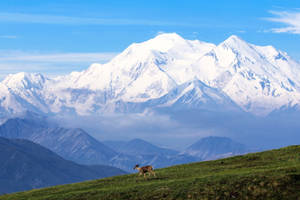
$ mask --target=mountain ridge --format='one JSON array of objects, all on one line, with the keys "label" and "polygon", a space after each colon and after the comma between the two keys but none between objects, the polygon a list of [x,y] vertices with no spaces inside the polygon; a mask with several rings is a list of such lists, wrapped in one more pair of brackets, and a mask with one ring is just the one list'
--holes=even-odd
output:
[{"label": "mountain ridge", "polygon": [[36,119],[29,119],[13,118],[8,120],[0,126],[0,136],[5,137],[11,139],[26,139],[43,146],[47,148],[61,156],[66,159],[83,164],[104,164],[108,165],[110,158],[117,155],[117,153],[91,136],[83,130],[79,128],[64,128],[47,124],[47,121],[36,121]]},{"label": "mountain ridge", "polygon": [[245,145],[242,144],[232,140],[232,139],[225,137],[209,136],[211,137],[206,137],[199,140],[194,143],[187,148],[186,149],[183,153],[201,158],[201,160],[211,160],[223,158],[232,156],[245,154],[250,152]]},{"label": "mountain ridge", "polygon": [[[50,79],[40,74],[19,73],[8,77],[0,83],[0,113],[8,115],[28,110],[42,113],[55,114],[67,113],[81,115],[98,115],[103,112],[109,113],[124,112],[118,105],[143,104],[140,110],[134,110],[130,112],[141,112],[146,109],[164,106],[170,106],[170,103],[165,105],[156,104],[147,105],[145,102],[165,96],[181,85],[196,80],[220,92],[220,96],[224,94],[241,109],[246,112],[257,115],[266,115],[277,109],[284,107],[298,107],[300,100],[300,64],[290,58],[286,53],[277,50],[271,46],[257,46],[246,42],[237,36],[233,35],[220,44],[216,45],[195,40],[186,40],[175,33],[159,35],[145,42],[132,44],[109,62],[104,64],[93,64],[86,70],[79,72],[73,72],[67,75]],[[197,96],[193,97],[201,102],[203,96]],[[181,102],[180,105],[193,105],[188,102]]]},{"label": "mountain ridge", "polygon": [[49,186],[76,182],[88,180],[115,175],[125,174],[125,172],[117,168],[108,166],[87,166],[78,164],[64,159],[51,151],[40,145],[24,139],[7,139],[0,136],[0,145],[1,149],[0,156],[1,163],[0,182],[0,193],[5,193],[14,192]]}]

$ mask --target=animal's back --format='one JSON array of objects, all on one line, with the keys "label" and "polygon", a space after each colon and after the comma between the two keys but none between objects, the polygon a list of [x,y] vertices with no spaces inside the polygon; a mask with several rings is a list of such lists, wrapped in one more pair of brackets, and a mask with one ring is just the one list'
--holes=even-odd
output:
[{"label": "animal's back", "polygon": [[147,165],[147,166],[142,167],[143,172],[147,172],[153,170],[153,167],[151,165]]}]

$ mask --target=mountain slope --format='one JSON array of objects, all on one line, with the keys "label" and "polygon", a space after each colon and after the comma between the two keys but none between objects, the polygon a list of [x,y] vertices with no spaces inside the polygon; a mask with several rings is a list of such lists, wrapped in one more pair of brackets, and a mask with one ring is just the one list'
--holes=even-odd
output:
[{"label": "mountain slope", "polygon": [[229,138],[225,137],[220,137],[213,136],[209,137],[203,138],[193,144],[186,149],[186,150],[182,153],[201,158],[203,160],[212,160],[220,158],[226,157],[243,154],[247,152],[248,152],[246,146],[237,142],[234,141]]},{"label": "mountain slope", "polygon": [[74,161],[83,164],[109,164],[109,160],[114,156],[118,154],[97,140],[92,137],[87,133],[81,129],[70,129],[58,127],[54,127],[48,126],[46,121],[37,121],[34,119],[28,119],[14,118],[8,120],[0,126],[0,136],[8,138],[16,138],[27,139],[39,144],[53,151],[66,159]]},{"label": "mountain slope", "polygon": [[[210,68],[200,67],[199,79],[212,86],[223,90],[228,96],[245,110],[254,113],[268,113],[274,109],[277,109],[284,105],[294,105],[299,103],[299,78],[297,74],[292,75],[291,70],[299,75],[300,69],[299,65],[284,53],[276,50],[270,46],[263,47],[250,44],[236,36],[232,36],[226,40],[208,53],[208,55],[201,58],[196,64],[198,66],[210,65]],[[213,76],[207,76],[211,74]]]},{"label": "mountain slope", "polygon": [[76,182],[115,175],[125,174],[123,171],[113,167],[103,166],[87,166],[81,165],[65,160],[49,150],[39,145],[29,141],[20,139],[11,140],[0,137],[0,150],[1,148],[0,157],[0,193],[7,193],[49,186]]},{"label": "mountain slope", "polygon": [[176,155],[178,152],[174,150],[163,148],[156,146],[144,140],[140,139],[134,139],[127,142],[109,141],[103,143],[105,144],[113,149],[118,152],[130,155],[153,154],[157,154],[172,155]]},{"label": "mountain slope", "polygon": [[[72,72],[71,74],[50,79],[40,74],[34,74],[20,73],[8,76],[0,85],[0,111],[2,116],[29,110],[42,113],[55,114],[70,114],[87,115],[120,112],[142,112],[146,109],[160,107],[172,107],[174,103],[178,108],[195,107],[203,107],[215,104],[219,107],[233,106],[257,115],[266,115],[272,111],[291,107],[299,109],[300,95],[300,65],[285,53],[277,50],[271,46],[259,46],[248,43],[236,36],[232,36],[218,45],[192,40],[186,40],[174,33],[159,35],[145,42],[132,44],[120,54],[106,64],[93,64],[88,69],[81,72]],[[190,89],[189,94],[173,92],[187,85],[186,90]],[[204,87],[211,88],[209,91],[200,89]],[[201,87],[196,82],[201,83]]]},{"label": "mountain slope", "polygon": [[291,146],[284,148],[275,150],[218,160],[175,166],[163,169],[156,170],[156,178],[152,177],[145,180],[142,177],[137,179],[137,174],[116,177],[68,185],[60,186],[8,195],[0,196],[0,200],[12,200],[16,199],[21,200],[30,199],[34,200],[43,199],[54,200],[58,199],[62,200],[71,199],[75,200],[118,199],[200,199],[285,199],[297,199],[300,194],[300,159],[299,161],[300,146]]},{"label": "mountain slope", "polygon": [[81,129],[78,128],[70,129],[58,127],[56,128],[48,128],[42,131],[36,132],[28,138],[30,140],[43,146],[50,149],[55,152],[59,155],[66,159],[74,161],[78,163],[87,164],[108,164],[109,159],[117,154],[114,151],[92,137],[87,133]]},{"label": "mountain slope", "polygon": [[42,74],[37,73],[33,74],[21,72],[20,73],[8,75],[0,84],[0,104],[2,108],[3,113],[14,114],[22,112],[30,111],[38,113],[49,113],[49,108],[46,101],[44,94],[45,90],[44,89],[46,83],[49,79],[45,78]]}]

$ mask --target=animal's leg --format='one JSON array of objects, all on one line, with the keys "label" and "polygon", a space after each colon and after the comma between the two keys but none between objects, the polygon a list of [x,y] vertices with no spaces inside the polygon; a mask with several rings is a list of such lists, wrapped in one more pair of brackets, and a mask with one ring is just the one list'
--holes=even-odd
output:
[{"label": "animal's leg", "polygon": [[154,171],[151,171],[151,172],[154,176],[155,178],[156,176],[156,175]]}]

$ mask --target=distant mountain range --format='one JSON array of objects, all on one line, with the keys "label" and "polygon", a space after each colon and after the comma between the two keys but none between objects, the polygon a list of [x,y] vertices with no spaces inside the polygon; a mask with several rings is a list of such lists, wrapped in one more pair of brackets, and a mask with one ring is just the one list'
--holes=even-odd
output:
[{"label": "distant mountain range", "polygon": [[8,138],[16,138],[27,139],[43,146],[53,151],[65,159],[73,161],[82,164],[98,164],[114,166],[133,173],[133,166],[138,163],[141,164],[152,164],[158,167],[165,167],[171,165],[195,161],[197,160],[190,156],[178,156],[178,152],[173,150],[158,147],[141,139],[135,139],[128,142],[114,142],[112,141],[104,143],[97,140],[81,129],[73,129],[63,128],[52,125],[48,125],[46,121],[43,122],[37,121],[33,118],[29,119],[23,118],[13,118],[8,120],[0,126],[0,136]]},{"label": "distant mountain range", "polygon": [[105,64],[93,64],[86,70],[54,78],[48,78],[41,74],[18,73],[7,76],[0,84],[0,115],[5,116],[30,110],[38,113],[57,114],[68,114],[86,115],[121,112],[123,113],[142,112],[146,109],[152,109],[164,107],[174,109],[204,109],[210,111],[228,111],[247,112],[257,115],[266,115],[274,111],[292,108],[299,111],[300,93],[300,64],[291,58],[284,52],[277,50],[271,46],[259,46],[248,43],[238,37],[233,35],[220,44],[216,45],[196,40],[186,40],[174,33],[160,35],[143,43],[134,43],[109,62]]},{"label": "distant mountain range", "polygon": [[179,152],[171,149],[163,148],[154,145],[144,140],[140,139],[135,139],[128,141],[104,141],[104,145],[105,144],[120,154],[111,160],[111,164],[116,167],[124,169],[128,171],[133,171],[131,168],[137,164],[144,165],[152,165],[156,168],[160,168],[170,166],[177,164],[181,164],[185,163],[194,162],[201,159],[188,155],[180,155]]},{"label": "distant mountain range", "polygon": [[30,118],[13,118],[8,120],[0,126],[0,137],[26,139],[41,145],[49,149],[65,159],[73,161],[82,164],[94,165],[98,164],[114,166],[129,172],[133,172],[133,166],[137,164],[145,165],[150,164],[158,168],[174,165],[228,156],[244,153],[248,151],[240,144],[234,142],[228,138],[224,138],[214,137],[201,140],[182,152],[170,149],[159,147],[141,139],[135,139],[128,141],[108,141],[100,142],[81,129],[62,128],[48,123],[34,116]]},{"label": "distant mountain range", "polygon": [[92,137],[87,133],[81,129],[69,129],[48,125],[46,121],[41,122],[34,119],[13,118],[8,120],[0,126],[0,136],[8,138],[18,138],[27,139],[39,144],[51,150],[66,159],[74,161],[79,163],[86,164],[109,164],[109,160],[118,154],[115,151],[111,149]]},{"label": "distant mountain range", "polygon": [[234,141],[229,138],[212,136],[200,139],[190,146],[185,150],[180,152],[169,149],[163,148],[158,147],[146,141],[139,139],[134,139],[127,142],[121,141],[104,141],[104,145],[105,144],[121,154],[114,158],[112,162],[114,166],[122,168],[124,165],[129,167],[127,170],[131,172],[130,167],[136,164],[141,164],[146,165],[150,164],[158,168],[180,164],[193,162],[205,160],[210,160],[232,156],[239,155],[250,152],[250,150],[244,145]]},{"label": "distant mountain range", "polygon": [[106,166],[97,165],[91,166],[80,165],[66,160],[49,150],[39,145],[27,140],[21,139],[7,139],[0,136],[0,190],[0,194],[26,190],[43,187],[77,182],[117,175],[125,174],[125,172],[117,168]]}]

